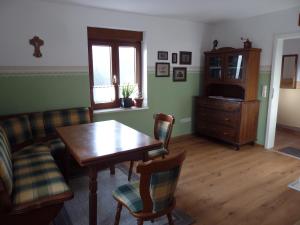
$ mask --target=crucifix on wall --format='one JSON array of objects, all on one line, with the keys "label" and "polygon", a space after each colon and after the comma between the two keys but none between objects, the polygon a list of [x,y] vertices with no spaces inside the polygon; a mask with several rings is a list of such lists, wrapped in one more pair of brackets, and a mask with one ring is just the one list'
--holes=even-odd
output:
[{"label": "crucifix on wall", "polygon": [[33,38],[29,40],[29,43],[34,46],[34,51],[33,56],[38,57],[42,57],[42,52],[41,54],[40,48],[43,44],[44,46],[44,41],[37,36],[34,36]]}]

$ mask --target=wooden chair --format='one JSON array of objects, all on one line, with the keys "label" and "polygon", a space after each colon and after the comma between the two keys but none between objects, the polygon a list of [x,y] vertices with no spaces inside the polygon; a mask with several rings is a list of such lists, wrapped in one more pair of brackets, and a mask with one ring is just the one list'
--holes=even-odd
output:
[{"label": "wooden chair", "polygon": [[[175,120],[174,116],[161,113],[154,115],[155,122],[154,125],[154,136],[156,140],[159,140],[163,142],[163,147],[159,149],[152,150],[148,152],[148,156],[149,160],[161,157],[164,158],[165,155],[169,154],[169,152],[168,147],[173,127]],[[131,161],[128,176],[128,181],[130,181],[134,164],[134,161]]]},{"label": "wooden chair", "polygon": [[174,225],[171,213],[176,204],[174,193],[176,189],[177,183],[180,173],[182,164],[185,158],[185,151],[175,156],[164,159],[155,160],[144,163],[140,163],[137,167],[137,173],[140,173],[140,181],[138,182],[130,183],[120,186],[113,192],[113,196],[116,200],[118,202],[116,215],[114,224],[118,225],[119,223],[122,206],[124,206],[129,210],[130,214],[137,218],[137,224],[142,225],[144,221],[151,220],[151,221],[166,214],[170,225]]}]

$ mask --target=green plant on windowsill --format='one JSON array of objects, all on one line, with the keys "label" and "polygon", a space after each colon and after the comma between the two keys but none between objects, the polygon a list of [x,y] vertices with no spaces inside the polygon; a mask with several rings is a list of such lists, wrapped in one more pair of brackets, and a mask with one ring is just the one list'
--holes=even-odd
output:
[{"label": "green plant on windowsill", "polygon": [[132,98],[129,97],[133,94],[133,93],[135,90],[135,85],[127,84],[123,86],[122,85],[121,93],[122,91],[122,96],[123,98],[121,100],[121,106],[125,108],[128,108],[132,106],[133,104]]}]

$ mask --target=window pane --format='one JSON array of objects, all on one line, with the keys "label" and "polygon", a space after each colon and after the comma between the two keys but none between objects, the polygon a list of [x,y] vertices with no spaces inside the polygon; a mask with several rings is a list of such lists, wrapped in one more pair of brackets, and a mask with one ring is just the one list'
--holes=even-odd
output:
[{"label": "window pane", "polygon": [[115,99],[115,93],[114,86],[112,85],[108,85],[106,86],[102,85],[100,86],[94,86],[93,90],[94,102],[97,103],[102,103],[113,102]]},{"label": "window pane", "polygon": [[111,66],[111,47],[109,46],[97,46],[93,45],[92,48],[93,66],[94,82],[94,86],[107,85],[111,85],[111,79],[112,75]]},{"label": "window pane", "polygon": [[133,47],[125,47],[121,46],[123,47],[119,47],[119,61],[120,81],[120,85],[129,84],[135,84],[136,82],[135,78],[136,76],[136,49]]},{"label": "window pane", "polygon": [[114,87],[112,84],[112,77],[111,54],[111,47],[109,46],[105,46],[93,45],[92,48],[93,65],[94,83],[93,91],[94,101],[96,103],[102,103],[113,102],[116,98],[115,94]]}]

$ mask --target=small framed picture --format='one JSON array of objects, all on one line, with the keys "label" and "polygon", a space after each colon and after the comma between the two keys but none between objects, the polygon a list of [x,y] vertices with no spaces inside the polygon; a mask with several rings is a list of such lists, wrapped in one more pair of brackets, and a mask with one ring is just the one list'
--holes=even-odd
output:
[{"label": "small framed picture", "polygon": [[172,63],[175,64],[177,63],[177,53],[172,53]]},{"label": "small framed picture", "polygon": [[157,56],[158,60],[168,60],[168,51],[158,51],[158,52]]},{"label": "small framed picture", "polygon": [[173,81],[175,82],[182,81],[186,81],[186,77],[187,69],[186,67],[174,67],[173,70]]},{"label": "small framed picture", "polygon": [[187,65],[191,65],[192,61],[192,52],[182,51],[180,51],[180,57],[179,55],[180,64]]},{"label": "small framed picture", "polygon": [[170,75],[170,63],[156,63],[155,74],[156,77],[169,77]]}]

